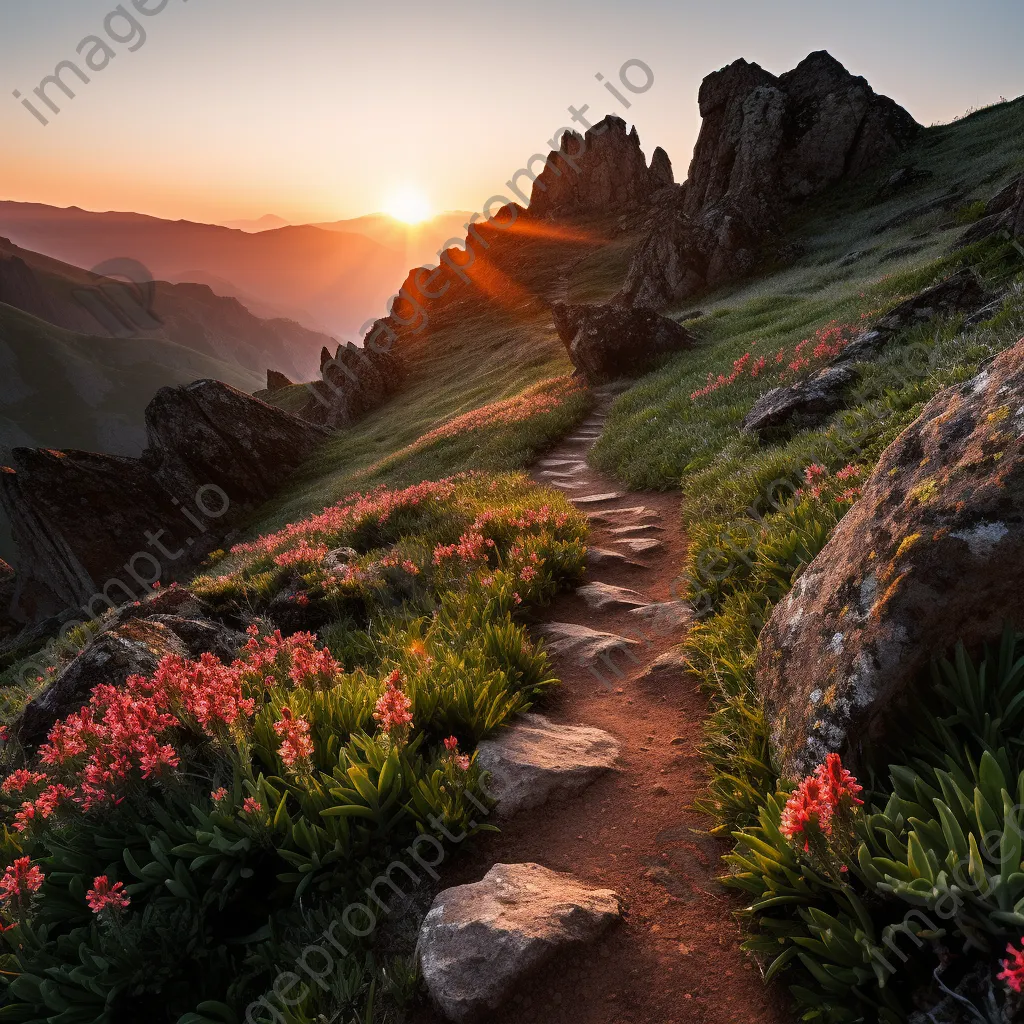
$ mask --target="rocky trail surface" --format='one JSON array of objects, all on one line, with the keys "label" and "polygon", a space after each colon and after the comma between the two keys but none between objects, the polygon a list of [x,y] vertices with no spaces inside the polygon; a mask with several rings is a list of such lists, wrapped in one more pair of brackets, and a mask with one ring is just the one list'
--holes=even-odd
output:
[{"label": "rocky trail surface", "polygon": [[[442,1010],[421,1013],[417,1023],[485,1019],[496,1024],[557,1024],[782,1022],[789,1017],[777,994],[766,990],[756,966],[739,948],[742,936],[734,915],[740,904],[716,882],[727,843],[704,834],[710,822],[691,807],[707,784],[699,750],[706,703],[674,652],[690,618],[690,608],[678,598],[676,576],[685,551],[676,493],[620,493],[614,482],[591,469],[586,459],[603,425],[611,394],[599,390],[597,407],[588,420],[533,468],[536,481],[561,488],[591,517],[590,556],[586,582],[574,593],[558,597],[534,630],[547,639],[562,684],[544,704],[500,736],[482,744],[478,757],[496,776],[500,830],[452,865],[440,894],[420,934],[424,978]],[[621,900],[621,916],[612,923],[606,905],[609,890]]]}]

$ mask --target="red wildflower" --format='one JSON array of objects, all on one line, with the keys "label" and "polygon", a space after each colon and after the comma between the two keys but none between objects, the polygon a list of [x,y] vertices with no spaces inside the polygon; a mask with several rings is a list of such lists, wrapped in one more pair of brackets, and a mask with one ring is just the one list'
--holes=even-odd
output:
[{"label": "red wildflower", "polygon": [[31,771],[25,768],[19,768],[12,772],[0,785],[0,791],[7,795],[20,793],[26,788],[42,782],[46,780],[46,774]]},{"label": "red wildflower", "polygon": [[1009,954],[1009,958],[1001,961],[1002,972],[997,975],[998,979],[1003,980],[1009,989],[1016,993],[1024,992],[1024,946],[1020,949],[1015,949],[1012,944],[1008,944],[1005,951]]},{"label": "red wildflower", "polygon": [[0,901],[7,905],[13,905],[18,909],[24,909],[34,892],[38,891],[43,883],[45,876],[38,866],[32,865],[29,857],[25,856],[17,859],[7,867],[3,876],[0,880]]},{"label": "red wildflower", "polygon": [[842,766],[840,755],[836,753],[828,753],[825,762],[815,769],[814,777],[823,788],[830,806],[834,812],[841,808],[848,809],[855,805],[862,805],[863,801],[855,795],[863,790],[852,774]]},{"label": "red wildflower", "polygon": [[243,812],[249,814],[257,814],[263,811],[262,805],[256,798],[250,796],[245,799],[243,803]]},{"label": "red wildflower", "polygon": [[130,899],[123,890],[123,882],[117,882],[111,885],[106,875],[94,877],[93,888],[86,893],[86,901],[94,914],[98,914],[108,908],[117,911],[127,908],[130,904]]},{"label": "red wildflower", "polygon": [[219,787],[219,788],[211,792],[211,799],[215,802],[220,802],[228,798],[228,793],[227,789],[223,787]]},{"label": "red wildflower", "polygon": [[396,669],[387,678],[385,691],[376,703],[373,717],[389,735],[394,731],[403,729],[412,723],[411,700],[400,688],[401,675]]},{"label": "red wildflower", "polygon": [[808,775],[790,797],[782,813],[780,830],[787,839],[794,840],[803,839],[803,849],[809,851],[811,838],[818,833],[828,835],[831,825],[832,807],[828,800],[828,796],[819,780],[813,775]]},{"label": "red wildflower", "polygon": [[307,767],[314,752],[313,742],[309,737],[310,723],[302,718],[294,718],[288,706],[281,709],[281,718],[273,727],[275,732],[282,738],[279,751],[282,760],[287,767],[294,767],[297,763]]}]

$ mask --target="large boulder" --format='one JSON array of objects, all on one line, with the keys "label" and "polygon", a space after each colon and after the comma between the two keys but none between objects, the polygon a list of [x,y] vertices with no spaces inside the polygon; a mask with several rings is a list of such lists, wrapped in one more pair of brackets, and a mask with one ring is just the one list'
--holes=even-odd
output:
[{"label": "large boulder", "polygon": [[625,120],[611,114],[594,125],[582,136],[574,131],[564,131],[557,150],[551,152],[542,171],[533,184],[529,208],[529,216],[540,218],[562,218],[594,212],[620,211],[646,203],[655,191],[673,183],[671,164],[664,150],[656,149],[649,168],[640,147],[639,138],[635,126],[627,133]]},{"label": "large boulder", "polygon": [[551,308],[555,326],[572,362],[590,383],[635,376],[650,368],[662,357],[693,347],[695,340],[687,330],[675,321],[644,310],[632,310],[610,305],[573,305],[557,303]]},{"label": "large boulder", "polygon": [[560,953],[594,941],[622,916],[620,899],[612,890],[588,887],[569,875],[553,872],[537,864],[496,864],[480,882],[447,889],[438,895],[423,922],[417,947],[423,978],[432,999],[451,1022],[474,1021],[499,1008],[525,980]]},{"label": "large boulder", "polygon": [[743,420],[742,429],[750,433],[767,434],[796,422],[802,427],[814,426],[842,406],[846,389],[857,376],[857,371],[851,365],[836,365],[822,368],[803,380],[771,389],[760,397]]},{"label": "large boulder", "polygon": [[886,97],[877,95],[863,78],[853,76],[825,51],[810,54],[797,68],[778,77],[742,59],[706,78],[698,96],[703,121],[685,187],[679,195],[676,213],[662,216],[636,252],[618,301],[626,305],[660,309],[748,272],[754,266],[763,244],[780,230],[785,218],[799,203],[838,182],[858,176],[889,161],[914,138],[921,128],[905,110]]},{"label": "large boulder", "polygon": [[974,379],[935,395],[918,418],[883,453],[860,498],[837,527],[831,539],[774,610],[760,637],[756,683],[766,705],[774,750],[790,776],[800,775],[833,750],[856,755],[858,746],[882,734],[893,704],[907,697],[932,659],[961,638],[969,648],[998,637],[1006,621],[1024,623],[1024,591],[1019,584],[1019,566],[1024,558],[1024,345],[1024,341],[1001,355]]},{"label": "large boulder", "polygon": [[509,728],[493,739],[483,741],[478,746],[477,765],[488,773],[488,794],[498,801],[497,812],[505,818],[522,811],[542,805],[554,796],[579,793],[606,772],[615,768],[619,752],[618,742],[608,733],[596,728],[559,725],[536,713],[522,716]]},{"label": "large boulder", "polygon": [[10,465],[0,470],[0,503],[9,517],[17,550],[17,589],[11,612],[19,622],[35,622],[78,605],[89,619],[146,591],[151,583],[187,567],[215,548],[238,522],[274,492],[330,433],[215,380],[201,380],[184,387],[161,388],[145,410],[149,446],[139,459],[68,450],[13,449]]}]

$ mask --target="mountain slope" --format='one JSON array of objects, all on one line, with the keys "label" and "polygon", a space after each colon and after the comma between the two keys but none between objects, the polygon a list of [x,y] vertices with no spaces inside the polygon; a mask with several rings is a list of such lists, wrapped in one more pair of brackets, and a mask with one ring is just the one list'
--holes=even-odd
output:
[{"label": "mountain slope", "polygon": [[317,369],[321,346],[333,344],[330,336],[308,330],[296,322],[280,318],[264,319],[254,315],[236,298],[218,296],[206,284],[170,284],[160,281],[135,289],[120,281],[105,278],[22,248],[0,238],[0,301],[71,331],[102,336],[139,337],[169,341],[260,374],[270,367],[294,376],[306,377]]},{"label": "mountain slope", "polygon": [[219,226],[180,221],[174,222],[139,214],[114,212],[96,213],[74,207],[63,209],[37,204],[0,202],[0,232],[18,245],[80,267],[92,268],[107,260],[127,257],[142,262],[156,280],[203,280],[211,276],[227,282],[241,294],[253,294],[297,319],[311,316],[337,333],[354,332],[367,320],[379,315],[406,267],[406,256],[360,234],[324,230],[311,226],[286,227],[252,234]]},{"label": "mountain slope", "polygon": [[[250,393],[260,386],[262,375],[164,339],[115,338],[92,336],[65,330],[0,302],[0,459],[5,459],[11,448],[19,446],[72,448],[135,456],[145,447],[144,408],[158,389],[164,386],[186,384],[201,378],[216,378]],[[12,552],[5,522],[0,525],[0,557],[9,558]]]}]

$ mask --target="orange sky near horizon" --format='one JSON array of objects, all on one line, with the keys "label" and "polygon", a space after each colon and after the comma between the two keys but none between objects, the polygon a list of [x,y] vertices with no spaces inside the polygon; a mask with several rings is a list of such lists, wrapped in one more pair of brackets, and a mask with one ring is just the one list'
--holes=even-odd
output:
[{"label": "orange sky near horizon", "polygon": [[[615,111],[637,126],[645,153],[664,146],[683,180],[698,129],[697,92],[704,75],[743,55],[780,74],[814,49],[827,48],[851,70],[900,102],[925,124],[950,120],[967,109],[1024,93],[1024,70],[1016,51],[1024,26],[1024,8],[1011,0],[981,0],[968,6],[948,0],[865,0],[858,4],[780,0],[774,5],[738,0],[729,5],[641,0],[631,4],[569,1],[558,6],[525,0],[512,12],[494,3],[390,4],[386,10],[339,0],[217,0],[124,0],[152,12],[133,16],[144,42],[127,19],[104,23],[117,4],[111,0],[31,0],[0,12],[0,66],[8,93],[1,101],[0,198],[103,210],[131,210],[168,218],[215,222],[277,214],[294,223],[348,218],[387,208],[402,190],[414,189],[431,210],[479,209],[533,153],[546,153],[552,134],[571,123],[567,107],[588,105],[591,121]],[[11,93],[27,97],[60,60],[83,61],[75,49],[90,34],[100,37],[113,54],[101,70],[91,70],[44,128]],[[654,85],[626,110],[594,77],[599,72],[615,83],[624,60],[641,59],[654,71]]]}]

